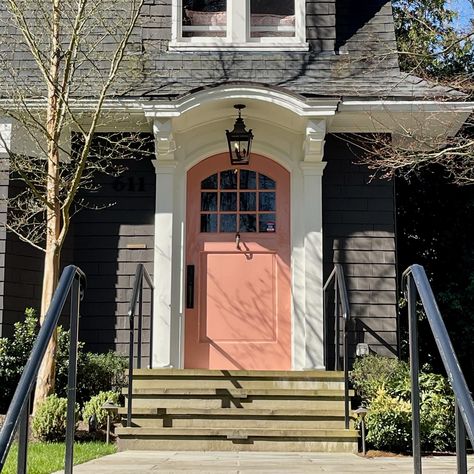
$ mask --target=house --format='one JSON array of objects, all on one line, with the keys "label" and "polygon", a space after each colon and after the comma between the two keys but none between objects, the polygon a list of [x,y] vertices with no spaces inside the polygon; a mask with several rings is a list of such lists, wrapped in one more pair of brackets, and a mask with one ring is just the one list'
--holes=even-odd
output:
[{"label": "house", "polygon": [[[147,0],[127,54],[135,60],[134,76],[123,78],[116,97],[107,101],[107,108],[117,119],[102,129],[111,132],[139,132],[149,137],[151,154],[129,162],[127,171],[119,177],[102,176],[100,190],[88,196],[95,204],[116,203],[99,211],[83,210],[75,216],[64,258],[82,268],[88,277],[88,287],[81,311],[81,338],[92,351],[126,351],[128,342],[128,303],[136,265],[144,262],[154,280],[153,367],[284,370],[325,369],[328,362],[324,354],[334,353],[334,336],[323,317],[323,286],[335,263],[343,263],[354,323],[350,337],[352,355],[358,342],[381,354],[396,355],[398,351],[396,229],[394,183],[371,178],[371,171],[359,163],[360,150],[352,145],[354,134],[379,133],[397,135],[402,129],[417,127],[424,134],[455,133],[467,115],[456,93],[399,71],[390,1],[308,0],[267,1],[249,0],[244,9],[238,0]],[[41,255],[10,233],[1,232],[0,329],[5,336],[27,306],[38,306],[41,278]],[[240,114],[253,139],[249,164],[231,164],[226,135]],[[30,153],[21,129],[5,117],[1,125],[2,137],[15,149]],[[4,167],[1,184],[4,197],[16,190]]]}]

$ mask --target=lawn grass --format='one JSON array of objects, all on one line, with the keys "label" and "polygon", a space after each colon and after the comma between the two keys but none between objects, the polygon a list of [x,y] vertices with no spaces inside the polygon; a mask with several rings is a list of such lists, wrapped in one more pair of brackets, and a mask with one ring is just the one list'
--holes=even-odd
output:
[{"label": "lawn grass", "polygon": [[[65,443],[46,443],[34,442],[29,444],[28,449],[28,474],[50,474],[64,468]],[[108,445],[102,442],[78,442],[74,444],[74,464],[78,464],[116,452],[116,447],[113,443]],[[4,468],[1,474],[16,474],[17,458],[17,444],[15,443],[11,449]]]}]

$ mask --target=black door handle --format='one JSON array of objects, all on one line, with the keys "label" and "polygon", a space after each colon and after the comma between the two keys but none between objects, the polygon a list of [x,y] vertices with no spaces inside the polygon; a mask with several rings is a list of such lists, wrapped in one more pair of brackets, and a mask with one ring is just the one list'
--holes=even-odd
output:
[{"label": "black door handle", "polygon": [[194,309],[194,289],[195,269],[195,265],[187,265],[186,278],[186,309]]}]

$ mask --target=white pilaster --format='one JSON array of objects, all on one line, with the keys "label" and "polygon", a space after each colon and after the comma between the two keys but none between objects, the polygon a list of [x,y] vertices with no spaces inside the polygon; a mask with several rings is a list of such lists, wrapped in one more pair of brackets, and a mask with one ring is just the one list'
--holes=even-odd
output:
[{"label": "white pilaster", "polygon": [[326,120],[313,120],[308,122],[306,130],[306,137],[304,147],[304,161],[300,165],[303,175],[304,244],[304,265],[305,297],[304,302],[305,324],[305,368],[324,368],[324,342],[323,299],[323,242],[322,219],[322,177],[326,163],[322,162],[323,157],[326,131]]},{"label": "white pilaster", "polygon": [[153,128],[155,137],[156,160],[154,160],[156,175],[155,235],[154,268],[155,300],[154,311],[153,344],[154,351],[153,362],[154,367],[170,366],[172,310],[172,262],[173,236],[175,172],[177,163],[174,158],[174,149],[170,120],[155,120]]},{"label": "white pilaster", "polygon": [[8,158],[9,154],[9,150],[11,150],[13,129],[13,120],[9,118],[0,118],[0,158]]}]

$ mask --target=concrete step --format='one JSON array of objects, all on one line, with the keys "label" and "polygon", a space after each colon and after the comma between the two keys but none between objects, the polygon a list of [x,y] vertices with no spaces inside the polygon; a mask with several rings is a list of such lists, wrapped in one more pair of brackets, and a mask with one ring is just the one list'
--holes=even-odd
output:
[{"label": "concrete step", "polygon": [[[357,452],[357,431],[344,429],[344,393],[343,374],[339,372],[311,371],[288,372],[284,371],[238,371],[187,369],[135,369],[132,406],[132,427],[117,428],[119,449],[191,450],[298,451]],[[126,417],[126,409],[122,408],[119,413]]]},{"label": "concrete step", "polygon": [[232,450],[247,451],[312,451],[335,452],[356,452],[357,446],[358,433],[354,430],[326,429],[297,429],[291,430],[255,429],[241,429],[229,427],[224,429],[217,428],[213,429],[153,428],[119,428],[115,431],[119,438],[119,449],[188,450],[215,450],[228,451]]},{"label": "concrete step", "polygon": [[[152,396],[152,397],[165,396],[180,396],[184,397],[193,396],[199,396],[240,398],[257,397],[255,396],[266,397],[303,398],[320,397],[325,397],[340,398],[343,394],[342,390],[326,389],[321,389],[317,390],[311,389],[288,389],[276,388],[270,389],[266,388],[258,389],[252,389],[232,388],[228,389],[212,388],[169,388],[161,387],[151,388],[145,387],[141,388],[133,386],[133,395]],[[122,390],[124,395],[128,394],[127,387]],[[349,394],[353,397],[353,391]]]},{"label": "concrete step", "polygon": [[[132,416],[132,425],[138,427],[159,428],[163,427],[188,428],[227,428],[230,423],[233,427],[242,428],[291,429],[303,428],[308,429],[322,429],[326,428],[337,429],[344,429],[344,411],[324,411],[310,410],[296,413],[291,410],[260,410],[223,408],[219,410],[165,409],[147,409],[135,410]],[[123,408],[118,411],[123,417],[122,422],[124,426],[127,410]]]},{"label": "concrete step", "polygon": [[277,371],[208,371],[197,369],[186,369],[182,370],[170,369],[134,369],[134,386],[138,388],[196,388],[197,381],[199,381],[199,388],[210,388],[233,389],[237,388],[248,389],[333,389],[340,390],[344,389],[343,373],[339,372],[313,371],[297,371],[293,372]]}]

